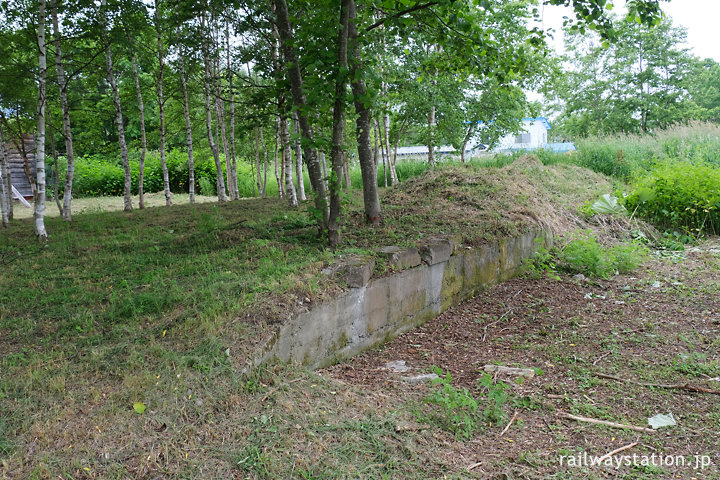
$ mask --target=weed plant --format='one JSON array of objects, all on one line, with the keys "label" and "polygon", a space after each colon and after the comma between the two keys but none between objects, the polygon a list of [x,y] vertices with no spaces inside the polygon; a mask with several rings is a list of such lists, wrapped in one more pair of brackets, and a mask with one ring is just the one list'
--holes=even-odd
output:
[{"label": "weed plant", "polygon": [[569,273],[580,273],[601,278],[608,278],[617,273],[628,273],[632,271],[645,261],[648,256],[648,248],[641,244],[636,242],[622,244],[611,247],[605,247],[601,245],[591,231],[585,231],[574,234],[571,240],[561,249],[557,253],[558,258],[557,262],[558,268]]},{"label": "weed plant", "polygon": [[438,377],[433,380],[433,384],[439,387],[426,397],[424,403],[439,406],[439,411],[427,417],[419,415],[420,420],[430,420],[441,428],[465,440],[469,440],[483,422],[497,423],[506,417],[503,408],[508,399],[507,386],[503,381],[494,382],[491,375],[485,373],[478,381],[478,386],[485,392],[486,400],[483,405],[466,387],[458,388],[452,384],[453,378],[449,371],[445,372],[437,366],[432,366],[433,371]]}]

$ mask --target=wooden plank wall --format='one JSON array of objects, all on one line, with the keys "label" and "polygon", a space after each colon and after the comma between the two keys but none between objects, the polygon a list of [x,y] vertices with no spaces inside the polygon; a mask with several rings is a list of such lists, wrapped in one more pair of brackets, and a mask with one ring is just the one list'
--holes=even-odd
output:
[{"label": "wooden plank wall", "polygon": [[25,151],[26,151],[33,180],[29,180],[26,174],[23,157],[16,147],[13,141],[6,143],[6,148],[8,153],[11,175],[11,180],[12,184],[24,197],[29,198],[33,197],[32,189],[30,181],[34,182],[36,174],[36,167],[34,149],[34,139],[30,134],[23,137]]}]

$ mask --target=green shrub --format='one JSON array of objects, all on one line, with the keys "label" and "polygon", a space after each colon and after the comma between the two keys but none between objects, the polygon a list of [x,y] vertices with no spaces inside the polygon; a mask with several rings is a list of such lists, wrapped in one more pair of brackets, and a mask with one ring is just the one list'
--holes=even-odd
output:
[{"label": "green shrub", "polygon": [[638,267],[648,256],[648,251],[646,247],[638,243],[621,244],[613,247],[605,247],[599,244],[592,232],[586,231],[578,234],[558,252],[558,267],[570,273],[581,273],[586,275],[607,278],[617,273],[628,273]]},{"label": "green shrub", "polygon": [[199,186],[199,195],[212,196],[217,194],[216,183],[211,182],[207,177],[200,177],[198,182]]},{"label": "green shrub", "polygon": [[[484,373],[478,381],[478,388],[485,390],[486,401],[481,412],[480,410],[481,404],[466,388],[457,388],[451,384],[453,379],[449,371],[444,373],[438,366],[432,366],[433,371],[439,377],[433,380],[433,384],[441,387],[434,391],[425,399],[424,403],[439,406],[440,412],[428,417],[442,428],[461,438],[469,439],[482,421],[497,423],[505,418],[503,407],[508,399],[508,386],[502,381],[495,382],[490,374]],[[422,421],[429,418],[421,418]]]},{"label": "green shrub", "polygon": [[438,377],[433,380],[433,384],[440,386],[425,399],[425,403],[431,404],[440,407],[440,412],[430,418],[442,428],[462,438],[469,439],[478,426],[479,419],[478,415],[479,403],[466,388],[459,389],[452,385],[452,377],[450,372],[444,373],[439,367],[433,366],[433,370]]},{"label": "green shrub", "polygon": [[720,169],[707,163],[675,162],[667,161],[658,165],[647,175],[637,181],[634,191],[626,199],[627,208],[663,229],[680,229],[695,235],[703,233],[720,234]]},{"label": "green shrub", "polygon": [[[124,182],[124,173],[119,157],[94,155],[77,157],[73,187],[73,195],[77,197],[100,196],[117,196],[123,194]],[[175,149],[167,153],[166,160],[170,190],[175,193],[187,193],[189,176],[187,153],[181,149]],[[143,184],[145,193],[164,191],[164,184],[160,154],[156,151],[150,151],[146,155]],[[202,191],[199,179],[204,178],[215,186],[217,176],[214,160],[208,149],[197,149],[194,156],[195,166],[196,192]],[[253,196],[253,183],[250,165],[242,161],[238,161],[239,188],[242,196]],[[140,156],[138,151],[132,151],[129,156],[132,182],[132,193],[137,195]],[[67,162],[64,157],[60,157],[58,162],[59,172],[59,194],[63,193]],[[51,159],[49,165],[49,191],[52,191],[54,184],[54,166]],[[268,194],[277,194],[277,187],[273,179],[269,183]],[[224,159],[220,159],[225,176]],[[207,192],[216,192],[212,189],[203,189]]]}]

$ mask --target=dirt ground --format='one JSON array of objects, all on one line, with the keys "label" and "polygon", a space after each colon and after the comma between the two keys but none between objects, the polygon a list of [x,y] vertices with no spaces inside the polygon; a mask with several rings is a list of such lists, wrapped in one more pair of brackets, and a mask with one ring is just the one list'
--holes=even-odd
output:
[{"label": "dirt ground", "polygon": [[[523,277],[498,285],[384,346],[321,372],[334,380],[373,392],[391,406],[421,401],[438,386],[410,383],[407,378],[429,372],[432,365],[451,373],[456,386],[465,387],[481,400],[485,392],[476,385],[485,364],[532,368],[541,374],[521,383],[512,378],[494,378],[509,384],[512,392],[504,407],[505,417],[501,424],[486,423],[467,441],[456,441],[448,434],[444,449],[437,451],[455,470],[474,478],[720,478],[720,274],[720,242],[716,238],[675,257],[654,258],[632,276],[619,276],[603,282],[568,276],[555,279],[537,275]],[[678,424],[649,433],[608,427],[562,418],[563,413],[646,428],[650,416],[671,413]],[[591,456],[600,456],[630,445],[600,466],[589,466]],[[713,393],[696,393],[685,390],[641,385],[637,383],[700,387]],[[387,364],[403,360],[410,370],[398,374]],[[403,429],[438,429],[417,423]],[[599,378],[601,373],[618,379]],[[501,434],[512,417],[512,425]]]}]

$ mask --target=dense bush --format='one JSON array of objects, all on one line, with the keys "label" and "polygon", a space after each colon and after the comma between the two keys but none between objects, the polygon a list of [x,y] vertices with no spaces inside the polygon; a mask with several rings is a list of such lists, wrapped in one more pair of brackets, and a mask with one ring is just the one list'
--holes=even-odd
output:
[{"label": "dense bush", "polygon": [[720,233],[720,168],[706,163],[679,162],[665,161],[658,165],[648,174],[637,181],[633,193],[625,199],[628,209],[656,224],[662,228],[683,230],[694,235],[705,232],[716,234]]},{"label": "dense bush", "polygon": [[[73,197],[101,196],[118,196],[123,194],[124,180],[124,172],[119,158],[99,156],[84,156],[76,159],[75,175],[73,185]],[[214,161],[209,151],[200,149],[195,154],[195,192],[216,195],[215,188],[217,176]],[[178,149],[168,152],[166,158],[170,188],[173,193],[187,193],[189,175],[187,153]],[[159,152],[146,153],[143,187],[146,193],[158,192],[165,189]],[[242,196],[252,196],[254,192],[250,165],[240,161],[238,165],[239,187]],[[132,182],[132,193],[137,195],[138,187],[139,161],[139,152],[135,151],[130,154],[130,162]],[[67,163],[66,158],[62,157],[58,161],[59,179],[59,192],[62,196]],[[55,185],[55,167],[50,159],[49,164],[49,183]],[[204,178],[213,189],[202,189],[199,182]],[[221,157],[223,174],[226,175],[224,161]]]}]

